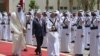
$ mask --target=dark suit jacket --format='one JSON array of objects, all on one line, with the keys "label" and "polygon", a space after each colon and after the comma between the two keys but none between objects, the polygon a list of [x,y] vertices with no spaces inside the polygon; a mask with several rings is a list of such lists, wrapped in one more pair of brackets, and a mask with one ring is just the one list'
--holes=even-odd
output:
[{"label": "dark suit jacket", "polygon": [[32,31],[32,35],[35,34],[35,36],[45,36],[46,34],[46,23],[44,19],[42,21],[42,27],[40,24],[38,20],[37,19],[36,17],[33,21],[32,27],[33,27]]}]

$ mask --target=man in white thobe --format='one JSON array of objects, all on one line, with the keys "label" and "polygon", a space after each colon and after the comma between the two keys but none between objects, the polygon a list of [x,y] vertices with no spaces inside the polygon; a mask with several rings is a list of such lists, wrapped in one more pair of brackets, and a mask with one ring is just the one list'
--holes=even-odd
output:
[{"label": "man in white thobe", "polygon": [[[20,22],[20,25],[21,23],[25,30],[27,28],[24,26],[26,26],[26,22],[25,13],[20,5],[17,5],[17,9],[16,13],[18,18]],[[22,38],[23,46],[23,50],[26,51],[27,51],[26,46],[26,44],[25,37]],[[26,30],[24,33],[25,36]]]},{"label": "man in white thobe", "polygon": [[24,33],[23,32],[24,28],[18,18],[15,12],[12,12],[11,15],[11,19],[10,23],[11,31],[13,35],[12,37],[13,39],[13,47],[12,54],[15,56],[21,56],[21,51],[23,48],[23,41]]}]

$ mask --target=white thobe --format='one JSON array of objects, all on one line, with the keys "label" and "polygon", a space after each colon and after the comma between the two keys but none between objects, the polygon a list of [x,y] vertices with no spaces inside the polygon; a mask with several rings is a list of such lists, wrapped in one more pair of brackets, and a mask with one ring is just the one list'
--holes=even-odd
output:
[{"label": "white thobe", "polygon": [[[74,53],[76,54],[80,54],[78,55],[82,54],[81,55],[83,54],[82,49],[83,51],[82,47],[83,43],[83,36],[84,38],[83,34],[83,27],[82,28],[82,29],[78,29],[77,27],[76,34],[76,35],[74,47]],[[78,24],[81,26],[83,26],[83,19],[82,21],[82,17]],[[78,19],[77,18],[77,20],[78,20]]]},{"label": "white thobe", "polygon": [[[60,54],[60,47],[59,40],[60,42],[59,38],[60,40],[59,35],[59,31],[51,32],[49,30],[51,29],[52,23],[49,21],[47,24],[47,28],[48,30],[47,29],[48,36],[47,34],[48,38],[48,41],[47,39],[48,43],[47,45],[48,51],[48,56],[59,56]],[[59,28],[58,25],[59,27],[58,23],[59,24],[57,21],[56,22],[55,26],[58,28]],[[52,21],[54,21],[53,19]],[[58,30],[59,30],[60,29],[58,29]]]},{"label": "white thobe", "polygon": [[2,23],[1,25],[2,21],[2,14],[0,12],[0,41],[3,37],[2,30]]},{"label": "white thobe", "polygon": [[27,30],[26,35],[26,43],[29,44],[33,45],[33,44],[32,40],[33,42],[32,34],[32,20],[30,18],[30,22],[29,20],[30,24],[27,24],[27,27],[26,32]]},{"label": "white thobe", "polygon": [[[61,47],[61,51],[64,52],[70,52],[70,47],[69,49],[70,44],[69,46],[70,42],[70,31],[71,33],[70,28],[70,21],[68,17],[65,21],[66,23],[67,21],[68,28],[64,29],[62,25],[61,24],[62,29],[61,27],[61,34],[60,32],[61,36],[60,34],[61,41],[60,45]],[[64,22],[63,22],[65,18],[62,18],[62,22],[60,23],[64,24]]]},{"label": "white thobe", "polygon": [[[91,29],[90,36],[90,56],[99,56],[98,48],[98,44],[99,34],[97,33],[99,33],[98,29]],[[97,17],[93,22],[94,25],[98,27],[99,23],[98,25]]]}]

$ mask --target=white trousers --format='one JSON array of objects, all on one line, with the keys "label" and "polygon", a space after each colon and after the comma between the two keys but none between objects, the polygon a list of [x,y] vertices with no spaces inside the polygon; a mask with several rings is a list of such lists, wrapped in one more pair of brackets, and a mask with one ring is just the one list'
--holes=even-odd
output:
[{"label": "white trousers", "polygon": [[23,35],[13,35],[13,46],[12,53],[14,54],[18,54],[20,56],[21,52],[21,50],[22,50],[26,47],[25,44],[25,37],[24,39]]},{"label": "white trousers", "polygon": [[76,26],[71,26],[73,27],[73,31],[71,31],[71,41],[75,41],[76,33],[76,28],[77,30]]},{"label": "white trousers", "polygon": [[48,56],[60,56],[60,49],[59,40],[60,42],[59,37],[59,33],[57,32],[49,32],[48,35],[48,42],[47,46],[48,50],[47,48],[48,52]]},{"label": "white trousers", "polygon": [[6,35],[6,30],[7,30],[5,25],[3,23],[2,28],[2,39],[7,40]]},{"label": "white trousers", "polygon": [[61,37],[61,44],[60,42],[61,50],[61,51],[65,52],[69,52],[69,42],[70,44],[69,37],[69,29],[62,29],[60,39]]},{"label": "white trousers", "polygon": [[48,44],[47,37],[48,36],[44,36],[44,38],[43,42],[42,47],[47,47],[47,42]]},{"label": "white trousers", "polygon": [[88,48],[87,44],[90,44],[90,27],[85,27],[84,38],[84,48]]},{"label": "white trousers", "polygon": [[91,30],[90,35],[90,56],[99,56],[98,51],[98,39],[100,38],[97,38],[98,34],[98,29],[94,29],[96,30]]},{"label": "white trousers", "polygon": [[11,41],[12,39],[10,36],[10,32],[11,34],[10,29],[10,25],[5,24],[7,25],[5,25],[4,35],[4,39],[7,40]]},{"label": "white trousers", "polygon": [[82,49],[83,39],[83,35],[82,37],[83,33],[83,29],[77,29],[76,31],[76,35],[74,47],[74,53],[77,54],[83,54]]},{"label": "white trousers", "polygon": [[1,24],[0,25],[0,40],[3,39],[3,31],[2,33],[3,28]]},{"label": "white trousers", "polygon": [[26,35],[25,39],[26,37],[26,43],[32,45],[33,45],[33,44],[32,40],[33,42],[32,34],[32,29],[27,29]]},{"label": "white trousers", "polygon": [[8,41],[12,41],[11,34],[10,25],[7,25],[7,31]]}]

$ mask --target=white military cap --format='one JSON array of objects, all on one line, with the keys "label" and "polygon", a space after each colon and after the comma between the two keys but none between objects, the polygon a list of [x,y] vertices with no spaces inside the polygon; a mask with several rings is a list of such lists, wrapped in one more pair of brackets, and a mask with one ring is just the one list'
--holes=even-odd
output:
[{"label": "white military cap", "polygon": [[40,8],[39,10],[38,8],[37,13],[42,13]]},{"label": "white military cap", "polygon": [[98,17],[99,15],[99,10],[96,10],[95,12]]},{"label": "white military cap", "polygon": [[66,13],[70,19],[71,14],[67,9]]},{"label": "white military cap", "polygon": [[29,12],[33,15],[34,15],[34,11],[33,9]]},{"label": "white military cap", "polygon": [[7,12],[2,13],[6,16],[8,16]]},{"label": "white military cap", "polygon": [[54,12],[57,14],[61,13],[57,10]]},{"label": "white military cap", "polygon": [[18,3],[17,7],[21,7],[20,3],[19,5]]},{"label": "white military cap", "polygon": [[0,18],[2,18],[2,13],[0,11]]}]

